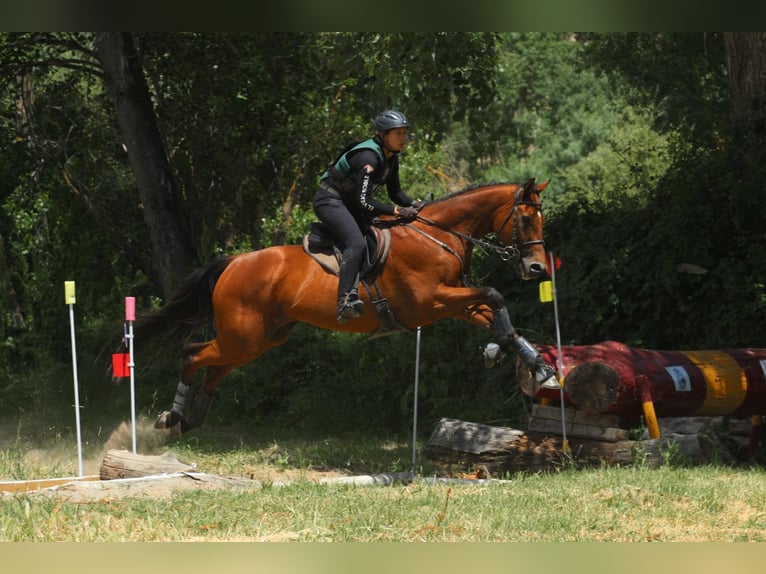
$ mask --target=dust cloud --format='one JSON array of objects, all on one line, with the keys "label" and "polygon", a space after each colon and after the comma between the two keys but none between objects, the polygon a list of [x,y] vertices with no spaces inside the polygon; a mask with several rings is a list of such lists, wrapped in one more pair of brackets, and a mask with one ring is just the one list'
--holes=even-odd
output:
[{"label": "dust cloud", "polygon": [[[98,474],[101,463],[109,450],[125,450],[132,451],[133,445],[133,433],[131,421],[123,421],[111,434],[106,441],[101,450],[96,456],[83,461],[83,469],[86,474]],[[162,453],[170,435],[170,430],[155,430],[153,421],[143,416],[136,419],[136,452],[143,455],[150,455]]]}]

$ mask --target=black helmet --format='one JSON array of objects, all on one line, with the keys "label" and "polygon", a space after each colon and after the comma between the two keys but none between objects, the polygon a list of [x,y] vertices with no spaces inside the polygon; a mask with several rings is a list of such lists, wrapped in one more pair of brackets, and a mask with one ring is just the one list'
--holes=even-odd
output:
[{"label": "black helmet", "polygon": [[395,110],[386,110],[377,115],[374,121],[374,127],[377,132],[385,132],[392,129],[399,128],[410,128],[410,125],[403,113]]}]

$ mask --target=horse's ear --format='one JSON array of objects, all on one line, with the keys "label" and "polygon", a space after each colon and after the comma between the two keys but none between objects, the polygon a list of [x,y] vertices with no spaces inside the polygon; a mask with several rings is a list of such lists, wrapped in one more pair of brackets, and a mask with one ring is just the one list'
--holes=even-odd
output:
[{"label": "horse's ear", "polygon": [[544,182],[536,185],[536,190],[538,194],[542,192],[549,185],[550,181],[551,180],[548,180]]},{"label": "horse's ear", "polygon": [[526,196],[535,191],[535,178],[529,178],[523,185],[523,194]]}]

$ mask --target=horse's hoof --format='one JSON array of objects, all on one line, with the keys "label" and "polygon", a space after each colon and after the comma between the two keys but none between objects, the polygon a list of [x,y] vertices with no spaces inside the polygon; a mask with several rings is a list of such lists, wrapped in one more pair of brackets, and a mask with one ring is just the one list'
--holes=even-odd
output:
[{"label": "horse's hoof", "polygon": [[551,390],[559,390],[562,388],[557,378],[555,371],[547,364],[540,364],[535,373],[535,379],[540,388]]},{"label": "horse's hoof", "polygon": [[499,360],[503,355],[500,346],[496,343],[492,342],[488,343],[484,350],[484,362],[486,368],[491,368],[495,366]]},{"label": "horse's hoof", "polygon": [[562,388],[556,377],[552,376],[540,384],[540,388],[551,390],[559,390]]},{"label": "horse's hoof", "polygon": [[176,412],[172,411],[165,411],[160,414],[155,422],[154,427],[156,429],[169,429],[174,427],[179,426],[181,418]]}]

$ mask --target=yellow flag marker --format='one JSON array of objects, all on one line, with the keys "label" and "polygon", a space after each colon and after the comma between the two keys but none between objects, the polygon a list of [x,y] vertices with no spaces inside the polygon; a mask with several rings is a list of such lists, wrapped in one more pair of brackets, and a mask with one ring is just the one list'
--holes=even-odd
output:
[{"label": "yellow flag marker", "polygon": [[75,281],[65,281],[65,304],[70,305],[76,303],[75,288]]},{"label": "yellow flag marker", "polygon": [[553,301],[553,296],[552,281],[544,281],[539,283],[539,297],[540,301],[544,303]]}]

